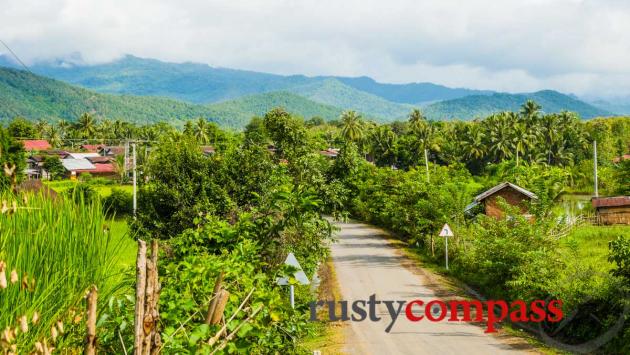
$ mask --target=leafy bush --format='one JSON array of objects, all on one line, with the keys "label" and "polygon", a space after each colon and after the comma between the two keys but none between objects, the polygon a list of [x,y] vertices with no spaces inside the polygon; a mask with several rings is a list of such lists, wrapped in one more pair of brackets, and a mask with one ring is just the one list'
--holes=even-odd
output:
[{"label": "leafy bush", "polygon": [[102,201],[103,205],[103,210],[110,215],[122,216],[127,215],[131,215],[133,212],[133,195],[125,190],[118,188],[113,188],[110,195],[106,196]]},{"label": "leafy bush", "polygon": [[95,201],[99,199],[99,194],[92,186],[85,183],[76,183],[66,191],[66,195],[70,197],[73,200],[78,203],[90,203]]},{"label": "leafy bush", "polygon": [[58,180],[64,177],[66,171],[63,165],[58,157],[52,156],[45,156],[43,164],[43,169],[47,171],[51,180]]},{"label": "leafy bush", "polygon": [[[7,130],[0,126],[0,192],[1,192],[7,189],[12,185],[21,181],[23,177],[23,172],[25,165],[25,153],[22,144],[11,137]],[[12,173],[9,177],[5,171],[5,167],[9,169]]]}]

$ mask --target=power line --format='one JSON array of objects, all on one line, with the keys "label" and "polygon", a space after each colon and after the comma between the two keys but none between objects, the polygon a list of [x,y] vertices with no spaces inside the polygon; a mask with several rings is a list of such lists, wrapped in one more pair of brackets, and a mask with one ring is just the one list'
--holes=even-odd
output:
[{"label": "power line", "polygon": [[29,68],[26,65],[17,55],[4,41],[0,39],[0,41],[4,46],[13,56],[25,69],[27,71],[32,74],[33,74]]}]

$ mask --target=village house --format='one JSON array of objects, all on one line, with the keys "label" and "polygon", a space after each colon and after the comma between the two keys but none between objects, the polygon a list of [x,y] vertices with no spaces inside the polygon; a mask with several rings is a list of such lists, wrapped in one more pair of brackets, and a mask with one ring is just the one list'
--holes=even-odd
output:
[{"label": "village house", "polygon": [[613,163],[618,163],[622,161],[629,160],[630,160],[630,154],[627,154],[613,158]]},{"label": "village house", "polygon": [[40,155],[34,155],[26,158],[26,167],[24,172],[28,180],[49,179],[49,175],[47,171],[43,168],[44,162],[44,156]]},{"label": "village house", "polygon": [[333,148],[328,148],[328,149],[320,151],[320,154],[330,158],[335,158],[337,157],[339,153],[339,149]]},{"label": "village house", "polygon": [[48,141],[44,140],[23,140],[22,143],[24,147],[24,149],[28,152],[44,151],[52,148]]},{"label": "village house", "polygon": [[202,146],[200,147],[204,155],[209,156],[214,154],[215,152],[215,148],[212,146]]},{"label": "village house", "polygon": [[477,208],[481,208],[484,214],[498,219],[503,218],[504,212],[499,204],[499,198],[502,198],[508,204],[519,208],[523,216],[529,219],[534,218],[529,212],[529,204],[538,198],[534,193],[514,184],[508,182],[504,182],[476,196],[473,202],[465,208],[465,213],[472,213]]},{"label": "village house", "polygon": [[66,158],[61,160],[62,164],[65,169],[66,169],[68,177],[72,180],[75,180],[81,173],[86,172],[90,172],[96,169],[96,168],[91,162],[86,159],[80,159]]},{"label": "village house", "polygon": [[103,146],[98,151],[99,155],[103,156],[107,156],[114,157],[116,156],[125,154],[125,147],[123,146]]},{"label": "village house", "polygon": [[93,145],[88,144],[84,144],[80,146],[80,149],[84,151],[94,153],[98,153],[102,148],[107,147],[103,144]]},{"label": "village house", "polygon": [[630,196],[617,196],[613,197],[596,197],[592,198],[592,203],[596,213],[596,220],[598,224],[608,225],[617,224],[621,224],[630,225]]}]

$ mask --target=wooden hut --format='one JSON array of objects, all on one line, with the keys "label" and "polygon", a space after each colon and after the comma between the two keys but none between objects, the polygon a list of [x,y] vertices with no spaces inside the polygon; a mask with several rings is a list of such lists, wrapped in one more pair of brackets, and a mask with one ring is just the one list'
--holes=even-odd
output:
[{"label": "wooden hut", "polygon": [[592,202],[593,206],[596,211],[596,219],[598,224],[608,225],[617,224],[621,224],[630,225],[630,196],[617,196],[613,197],[592,198]]},{"label": "wooden hut", "polygon": [[537,200],[538,198],[534,193],[514,184],[508,182],[504,182],[476,196],[473,202],[466,207],[465,212],[470,213],[477,207],[482,206],[485,214],[498,219],[503,218],[504,212],[499,204],[498,198],[501,197],[508,204],[519,208],[523,216],[531,220],[532,216],[529,212],[529,203],[533,200]]}]

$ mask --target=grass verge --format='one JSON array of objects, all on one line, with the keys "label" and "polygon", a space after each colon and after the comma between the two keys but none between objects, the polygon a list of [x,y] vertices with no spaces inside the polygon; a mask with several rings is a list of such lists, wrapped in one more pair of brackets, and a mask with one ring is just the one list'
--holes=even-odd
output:
[{"label": "grass verge", "polygon": [[[335,322],[319,321],[314,323],[315,329],[312,335],[303,340],[302,344],[307,350],[312,351],[318,350],[323,354],[346,354],[343,350],[345,345],[344,330],[343,332],[344,324],[341,322]],[[321,281],[318,291],[318,300],[341,300],[341,295],[332,260],[329,259],[321,265],[318,274]],[[327,308],[323,308],[318,311],[318,319],[327,319]]]}]

